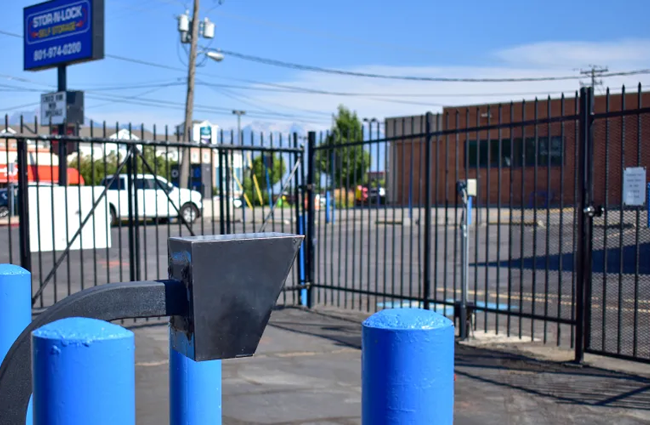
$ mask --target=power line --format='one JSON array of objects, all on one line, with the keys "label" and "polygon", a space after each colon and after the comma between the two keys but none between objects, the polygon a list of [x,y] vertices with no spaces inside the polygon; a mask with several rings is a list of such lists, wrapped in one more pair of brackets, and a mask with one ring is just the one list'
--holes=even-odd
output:
[{"label": "power line", "polygon": [[[248,110],[250,114],[261,116],[267,115],[280,117],[301,119],[306,120],[313,120],[316,118],[289,114],[280,113],[271,111],[253,110]],[[162,105],[183,105],[183,103],[160,99],[141,98],[136,100],[148,106],[147,101],[153,105],[159,104]],[[44,86],[50,88],[54,87],[51,85],[37,82],[26,78],[16,77],[4,74],[0,74],[0,77],[4,77],[23,82],[33,84]],[[207,106],[209,105],[196,105],[197,108],[207,109],[213,111],[222,111],[226,112],[227,110],[229,116],[233,108]],[[101,94],[104,98],[108,97],[109,100],[131,100],[136,101],[128,96],[122,96],[111,94]],[[86,92],[91,96],[98,91],[95,90],[87,90]]]},{"label": "power line", "polygon": [[[229,90],[221,89],[220,93],[227,95],[232,98],[254,106],[259,107],[256,103],[264,103],[272,106],[301,111],[302,112],[325,116],[329,117],[330,113],[327,112],[304,109],[300,108],[300,109],[285,105],[273,102],[265,101],[257,99],[241,94],[234,94],[229,92]],[[245,101],[241,98],[248,99],[254,103],[248,102]],[[203,81],[198,80],[197,83],[204,85]],[[214,90],[217,89],[206,84],[206,86]]]},{"label": "power line", "polygon": [[23,37],[19,34],[2,30],[0,30],[0,34],[1,34],[17,38],[21,38]]},{"label": "power line", "polygon": [[[426,77],[365,73],[325,68],[316,66],[293,63],[251,55],[225,50],[220,50],[221,53],[244,60],[275,66],[315,72],[358,77],[396,80],[419,81],[442,82],[462,82],[485,83],[526,82],[556,81],[573,80],[579,80],[583,77],[578,76],[536,77],[508,78],[468,78],[446,77]],[[643,69],[639,70],[606,74],[600,75],[606,77],[628,75],[645,74],[650,73],[650,69]]]},{"label": "power line", "polygon": [[[552,92],[496,93],[452,93],[446,94],[442,93],[430,94],[397,94],[391,93],[387,94],[371,93],[353,93],[335,92],[283,84],[271,83],[212,74],[201,72],[201,75],[209,76],[215,78],[241,82],[259,85],[271,88],[284,89],[288,91],[339,96],[392,97],[463,97],[530,96],[535,95],[560,94],[571,90]],[[181,72],[185,72],[185,69],[159,63],[117,55],[107,54],[104,56],[114,59],[138,64]],[[603,74],[601,77],[607,77],[626,76],[644,74],[650,74],[650,69],[641,69],[629,71]],[[547,79],[541,79],[539,80],[531,79],[458,79],[459,81],[476,82],[517,81],[552,81]],[[263,89],[259,87],[241,87],[232,86],[232,88],[237,88],[251,90],[257,90],[274,91],[269,89]],[[547,77],[556,80],[562,79],[573,80],[583,78],[578,76],[573,77]],[[0,34],[4,34],[20,38],[22,37],[18,34],[12,33],[0,30]],[[428,79],[436,81],[448,81],[439,79]],[[377,76],[377,78],[391,77],[389,76]],[[228,54],[237,55],[233,51]],[[412,77],[421,79],[426,77]],[[222,87],[230,87],[223,84]],[[336,72],[346,72],[337,70]],[[381,101],[381,99],[375,99],[374,100]]]},{"label": "power line", "polygon": [[[539,77],[505,78],[471,78],[403,76],[353,72],[292,63],[224,50],[220,50],[220,52],[240,59],[277,66],[310,71],[369,78],[390,79],[413,81],[452,82],[492,82],[496,83],[505,82],[533,82],[550,81],[579,80],[584,77],[577,76]],[[104,56],[129,62],[171,70],[185,72],[184,69],[158,63],[116,55],[108,54]],[[650,69],[639,69],[635,70],[605,73],[601,74],[601,78],[650,74]],[[219,76],[212,74],[202,73],[210,76],[223,79],[292,89],[291,86],[256,81],[238,78]],[[21,38],[20,34],[0,30],[0,34]],[[318,90],[304,89],[310,92],[318,92]]]}]

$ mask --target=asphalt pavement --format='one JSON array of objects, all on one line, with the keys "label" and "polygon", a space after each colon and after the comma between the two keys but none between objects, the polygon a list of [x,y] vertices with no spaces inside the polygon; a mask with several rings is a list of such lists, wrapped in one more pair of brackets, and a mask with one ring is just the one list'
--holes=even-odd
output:
[{"label": "asphalt pavement", "polygon": [[[435,300],[433,308],[451,316],[454,310],[448,304],[461,295],[460,211],[452,207],[432,209],[430,259],[424,258],[425,246],[424,209],[396,209],[379,207],[337,211],[328,221],[324,210],[317,211],[316,221],[316,263],[313,295],[315,304],[371,312],[386,307],[409,305],[419,306],[424,292],[425,263],[432,277],[429,297]],[[476,331],[498,329],[518,336],[570,346],[574,336],[572,325],[576,283],[576,224],[574,210],[517,210],[480,209],[470,229],[468,300],[484,310],[475,315]],[[641,213],[611,211],[606,223],[599,218],[594,229],[594,264],[592,277],[590,345],[596,350],[650,359],[650,263],[644,260],[650,253],[650,230],[635,223],[645,223],[648,218]],[[181,224],[148,222],[138,225],[138,260],[132,263],[128,225],[124,223],[111,229],[112,246],[108,249],[73,251],[69,254],[46,252],[32,254],[34,293],[44,287],[35,307],[45,307],[83,288],[115,281],[158,279],[167,278],[167,240],[168,236],[187,235],[191,232]],[[229,223],[216,217],[204,217],[191,227],[194,234],[212,234],[227,231],[239,233],[259,231],[270,208],[249,211],[236,210]],[[0,229],[0,262],[19,262],[18,227],[6,226]],[[278,208],[271,216],[263,231],[297,232],[294,209]],[[296,305],[300,294],[292,290],[282,293],[279,304]],[[294,267],[286,285],[295,288],[299,283],[298,268]],[[55,274],[53,264],[59,264]]]},{"label": "asphalt pavement", "polygon": [[[223,360],[223,424],[228,425],[288,424],[297,425],[352,425],[361,423],[360,322],[366,315],[340,311],[335,315],[325,311],[311,311],[289,308],[274,311],[254,358]],[[618,372],[597,366],[573,367],[560,360],[540,358],[510,347],[503,352],[504,339],[500,344],[456,345],[455,423],[460,425],[519,424],[642,424],[650,422],[650,368],[640,365],[634,373]],[[136,338],[137,423],[141,425],[168,423],[168,342],[166,325],[133,326]]]}]

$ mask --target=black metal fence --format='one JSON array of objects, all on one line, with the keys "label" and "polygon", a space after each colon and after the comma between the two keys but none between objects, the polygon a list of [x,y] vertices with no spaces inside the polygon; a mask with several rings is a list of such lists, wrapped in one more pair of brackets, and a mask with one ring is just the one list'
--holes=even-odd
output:
[{"label": "black metal fence", "polygon": [[[303,207],[299,187],[302,176],[303,150],[297,137],[253,135],[247,140],[238,139],[234,133],[219,133],[218,144],[184,143],[176,130],[172,136],[166,127],[161,137],[157,131],[133,130],[131,126],[90,125],[81,136],[56,136],[51,126],[39,127],[37,123],[11,126],[7,121],[0,139],[0,155],[5,154],[5,176],[0,175],[0,191],[14,201],[0,220],[0,251],[0,262],[20,263],[33,272],[33,302],[36,309],[45,308],[73,293],[88,287],[116,281],[167,279],[167,237],[181,235],[223,234],[268,231],[299,233],[298,213]],[[279,300],[281,304],[298,304],[300,285],[300,262],[296,264]],[[59,142],[68,143],[67,180],[60,185],[58,147]],[[188,172],[188,189],[179,188],[181,166],[179,160],[185,152],[193,160]]]},{"label": "black metal fence", "polygon": [[[307,240],[279,302],[371,311],[409,306],[429,308],[450,316],[460,316],[460,296],[466,292],[472,330],[497,333],[575,348],[579,360],[585,351],[644,361],[650,361],[650,294],[647,290],[648,201],[645,197],[649,156],[644,147],[649,96],[639,88],[634,92],[594,96],[588,88],[567,97],[466,108],[447,108],[439,115],[366,122],[356,129],[308,134],[307,145],[296,134],[285,138],[254,135],[249,141],[221,133],[218,144],[186,144],[178,137],[140,131],[139,140],[111,139],[121,128],[90,127],[88,138],[30,135],[26,124],[2,136],[7,159],[15,142],[17,148],[19,181],[42,190],[47,178],[24,174],[44,158],[55,164],[52,141],[74,141],[76,153],[68,158],[68,167],[77,170],[86,184],[62,192],[66,197],[75,196],[82,212],[72,220],[56,210],[55,189],[47,185],[46,198],[17,195],[18,204],[40,219],[15,227],[17,217],[0,218],[9,226],[0,235],[8,249],[0,252],[0,262],[32,263],[35,307],[44,307],[82,288],[116,280],[165,278],[166,237],[175,235],[276,231],[306,234]],[[198,184],[188,177],[199,193],[200,203],[178,189],[178,160],[185,149],[205,170]],[[457,182],[475,178],[477,193],[472,198],[467,269],[463,265],[461,224],[470,216],[457,190]],[[98,248],[95,222],[101,218],[114,223],[103,230],[111,246]],[[78,229],[92,219],[91,233],[78,232],[79,247],[90,237],[92,249],[79,249],[69,228]],[[631,188],[622,175],[637,172],[634,183],[645,199],[626,199]],[[41,245],[63,233],[63,249],[46,250]],[[86,159],[96,146],[101,148],[96,161]],[[26,236],[39,245],[25,251]],[[93,202],[80,200],[85,189]]]}]

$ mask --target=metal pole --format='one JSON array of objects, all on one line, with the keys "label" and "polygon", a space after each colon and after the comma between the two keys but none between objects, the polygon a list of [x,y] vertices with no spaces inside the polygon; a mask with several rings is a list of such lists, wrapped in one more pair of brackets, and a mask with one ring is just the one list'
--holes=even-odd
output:
[{"label": "metal pole", "polygon": [[592,181],[591,177],[592,143],[592,88],[584,88],[580,90],[580,102],[579,119],[580,131],[578,143],[578,182],[577,217],[578,221],[576,290],[576,322],[575,345],[575,362],[579,363],[583,362],[588,332],[588,323],[586,319],[588,315],[588,302],[587,295],[590,291],[592,258],[591,247],[591,235],[593,222],[590,212],[593,208],[591,204],[591,187]]},{"label": "metal pole", "polygon": [[461,240],[461,297],[460,320],[460,339],[464,340],[468,337],[467,326],[467,286],[469,269],[468,268],[469,251],[468,247],[469,243],[468,220],[468,198],[464,192],[463,195],[463,201],[465,209],[461,226],[462,235]]},{"label": "metal pole", "polygon": [[120,326],[96,319],[74,317],[59,320],[46,325],[32,332],[32,351],[34,423],[38,425],[53,425],[77,423],[100,425],[118,424],[135,425],[135,350],[134,333]]},{"label": "metal pole", "polygon": [[[188,64],[188,79],[186,99],[184,126],[183,130],[185,142],[190,144],[190,131],[192,123],[195,81],[197,46],[199,35],[199,12],[200,0],[194,0],[191,27],[191,31],[190,50]],[[179,168],[179,188],[189,188],[190,160],[190,148],[183,148],[180,167]]]},{"label": "metal pole", "polygon": [[29,219],[28,184],[28,175],[27,142],[24,138],[17,141],[18,183],[19,220],[20,262],[21,266],[25,269],[31,271],[32,267],[31,262],[30,236]]},{"label": "metal pole", "polygon": [[454,323],[441,314],[426,310],[410,308],[381,310],[362,323],[362,425],[389,424],[408,424],[451,425],[453,421],[454,389]]},{"label": "metal pole", "polygon": [[[58,126],[58,134],[60,137],[58,144],[59,175],[59,185],[64,187],[67,183],[67,143],[64,139],[67,135],[65,122]],[[57,67],[57,81],[58,79],[57,90],[60,92],[67,92],[67,65],[61,65]],[[67,96],[66,98],[66,106],[67,104]]]},{"label": "metal pole", "polygon": [[[241,145],[243,145],[243,140],[241,130],[241,115],[244,115],[246,112],[242,110],[234,110],[231,112],[237,116],[238,142]],[[245,197],[242,201],[242,221],[245,227],[246,217],[246,201]],[[245,170],[244,163],[245,165],[244,158],[244,154],[242,151],[242,165],[241,170]],[[245,196],[245,192],[243,186],[242,187],[243,196]],[[242,173],[242,182],[243,180],[243,171]],[[234,169],[233,172],[234,174]]]},{"label": "metal pole", "polygon": [[315,160],[316,132],[308,132],[308,148],[307,153],[308,157],[307,190],[308,203],[307,222],[307,266],[306,283],[308,286],[306,305],[311,309],[313,300],[313,287],[315,276],[315,253],[316,249],[315,228],[315,187],[314,183],[315,179]]},{"label": "metal pole", "polygon": [[170,337],[169,357],[170,421],[170,425],[222,425],[222,364],[220,360],[196,362],[175,350],[172,346]]},{"label": "metal pole", "polygon": [[[300,235],[305,235],[306,233],[304,217],[305,219],[305,208],[303,186],[305,182],[305,152],[303,148],[302,154],[296,154],[296,161],[300,161],[300,171],[297,176],[295,186],[295,194],[297,226],[297,233]],[[300,284],[304,286],[306,281],[305,258],[305,244],[302,244],[299,251],[299,258],[298,265],[300,280]],[[300,302],[302,306],[307,306],[307,293],[306,289],[300,289]],[[298,136],[295,132],[293,135],[294,147],[298,148]]]},{"label": "metal pole", "polygon": [[424,263],[423,268],[424,273],[423,292],[422,297],[425,310],[429,310],[430,306],[430,300],[429,302],[431,283],[431,224],[432,224],[431,209],[431,121],[434,116],[430,113],[426,113],[426,120],[425,153],[425,209],[424,232]]},{"label": "metal pole", "polygon": [[137,264],[135,238],[139,236],[135,233],[134,206],[134,198],[136,195],[134,185],[134,180],[135,168],[133,162],[134,155],[130,149],[127,153],[128,157],[126,158],[127,172],[128,220],[129,255],[129,265],[130,281],[136,281],[136,272]]}]

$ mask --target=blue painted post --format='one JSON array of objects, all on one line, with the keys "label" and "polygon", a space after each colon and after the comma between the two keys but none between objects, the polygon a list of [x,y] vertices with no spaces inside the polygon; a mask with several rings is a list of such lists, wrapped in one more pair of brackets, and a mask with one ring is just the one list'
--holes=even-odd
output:
[{"label": "blue painted post", "polygon": [[467,216],[468,214],[467,221],[467,225],[470,226],[472,222],[472,206],[473,200],[472,202],[473,197],[472,196],[468,196],[467,207]]},{"label": "blue painted post", "polygon": [[221,360],[198,362],[193,361],[172,348],[170,343],[169,385],[170,389],[170,425],[222,425],[222,417],[221,374],[222,369]]},{"label": "blue painted post", "polygon": [[[265,158],[263,154],[263,161],[265,168],[265,173],[267,185],[267,191],[269,199],[269,205],[271,209],[273,208],[272,189],[270,177],[269,170],[268,171],[269,166],[267,166]],[[273,160],[271,156],[271,165]]]},{"label": "blue painted post", "polygon": [[[9,264],[0,264],[0,364],[17,338],[28,325],[31,321],[31,273],[20,266]],[[26,425],[32,425],[32,402],[30,401],[26,417]]]},{"label": "blue painted post", "polygon": [[[304,285],[306,280],[305,259],[305,244],[303,243],[300,248],[298,256],[299,256],[300,272],[300,282]],[[304,219],[307,215],[300,215],[298,218],[298,230],[300,235],[305,235],[305,226]],[[300,301],[302,306],[307,306],[307,289],[300,289]]]},{"label": "blue painted post", "polygon": [[428,310],[409,308],[381,310],[363,322],[362,337],[362,425],[390,424],[395,425],[451,425],[453,421],[454,383],[454,323],[442,315]]},{"label": "blue painted post", "polygon": [[135,425],[135,364],[134,360],[135,346],[133,332],[116,325],[96,319],[74,317],[59,320],[46,325],[32,332],[32,355],[34,418],[34,425],[94,424],[99,425]]},{"label": "blue painted post", "polygon": [[330,190],[326,191],[326,203],[325,207],[326,207],[325,215],[326,219],[326,223],[330,223],[330,215],[331,201]]}]

